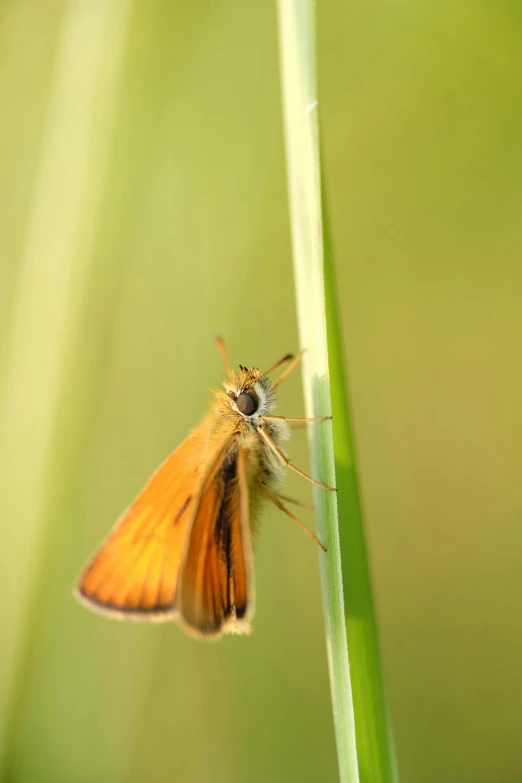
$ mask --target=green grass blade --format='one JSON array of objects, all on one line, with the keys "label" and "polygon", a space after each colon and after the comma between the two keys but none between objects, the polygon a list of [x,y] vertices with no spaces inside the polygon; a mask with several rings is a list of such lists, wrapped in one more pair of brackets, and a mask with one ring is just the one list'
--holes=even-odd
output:
[{"label": "green grass blade", "polygon": [[334,269],[328,230],[327,213],[323,203],[325,295],[328,339],[328,350],[333,420],[335,463],[338,491],[338,504],[340,523],[341,558],[343,569],[344,601],[347,636],[351,663],[357,746],[361,779],[364,783],[397,783],[398,779],[393,740],[382,676],[379,652],[378,638],[355,462],[349,402],[344,367],[341,330],[335,292]]},{"label": "green grass blade", "polygon": [[[307,416],[327,415],[331,412],[323,270],[323,243],[314,46],[314,17],[312,1],[280,0],[279,8],[282,84],[286,140],[289,192],[298,316],[301,345],[307,349],[303,363],[303,372]],[[328,554],[320,553],[328,657],[340,776],[342,783],[356,783],[359,779],[355,733],[355,725],[346,634],[336,494],[313,488],[319,534],[328,546]],[[335,481],[334,455],[331,424],[317,424],[310,427],[310,439],[313,474],[331,486]]]},{"label": "green grass blade", "polygon": [[[316,426],[309,432],[314,475],[330,485],[337,475],[338,498],[317,488],[315,494],[319,533],[328,543],[328,556],[321,555],[321,566],[328,655],[337,746],[341,781],[362,781],[366,783],[393,783],[398,780],[379,657],[378,642],[354,456],[349,403],[346,387],[341,334],[335,296],[333,262],[326,222],[326,210],[322,201],[315,64],[315,20],[312,0],[280,0],[279,9],[283,96],[291,220],[298,315],[301,344],[308,349],[303,369],[307,416],[317,416],[333,412],[333,439],[329,428]],[[352,676],[350,680],[349,650]]]}]

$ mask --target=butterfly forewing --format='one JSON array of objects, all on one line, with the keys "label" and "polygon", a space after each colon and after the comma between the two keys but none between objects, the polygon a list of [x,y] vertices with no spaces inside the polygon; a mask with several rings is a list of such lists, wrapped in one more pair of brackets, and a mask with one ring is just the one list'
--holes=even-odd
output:
[{"label": "butterfly forewing", "polygon": [[201,439],[195,434],[189,437],[161,466],[122,517],[83,573],[78,588],[78,595],[99,610],[135,617],[166,619],[173,614],[176,585],[188,526],[193,513],[201,467]]}]

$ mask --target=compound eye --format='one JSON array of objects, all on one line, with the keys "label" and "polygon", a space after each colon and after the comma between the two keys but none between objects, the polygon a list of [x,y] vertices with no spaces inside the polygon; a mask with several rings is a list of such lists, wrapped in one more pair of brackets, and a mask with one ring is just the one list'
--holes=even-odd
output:
[{"label": "compound eye", "polygon": [[246,392],[242,392],[238,397],[236,401],[237,408],[243,415],[250,416],[256,412],[258,408],[258,401],[253,394]]}]

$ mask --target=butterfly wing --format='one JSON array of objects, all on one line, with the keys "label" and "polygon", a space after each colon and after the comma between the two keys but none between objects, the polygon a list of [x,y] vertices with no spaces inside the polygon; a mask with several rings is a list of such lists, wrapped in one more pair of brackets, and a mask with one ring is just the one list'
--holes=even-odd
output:
[{"label": "butterfly wing", "polygon": [[254,611],[254,598],[252,574],[252,549],[249,519],[249,505],[247,471],[248,452],[233,439],[222,451],[204,483],[191,526],[178,582],[176,602],[180,620],[189,632],[199,636],[218,637],[223,633],[244,633],[250,630],[249,623]]},{"label": "butterfly wing", "polygon": [[93,609],[123,618],[128,617],[139,619],[170,619],[174,614],[174,599],[178,574],[188,526],[192,516],[200,481],[202,451],[202,437],[196,431],[162,464],[118,522],[110,535],[83,572],[77,590],[78,597]]}]

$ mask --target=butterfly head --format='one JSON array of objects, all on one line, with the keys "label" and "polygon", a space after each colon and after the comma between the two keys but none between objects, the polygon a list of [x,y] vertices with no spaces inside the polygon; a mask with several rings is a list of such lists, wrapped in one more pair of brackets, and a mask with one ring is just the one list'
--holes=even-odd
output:
[{"label": "butterfly head", "polygon": [[230,406],[244,418],[257,423],[258,417],[272,411],[275,404],[275,397],[269,378],[256,368],[249,369],[240,365],[239,372],[231,372],[224,384],[226,393],[230,399]]}]

